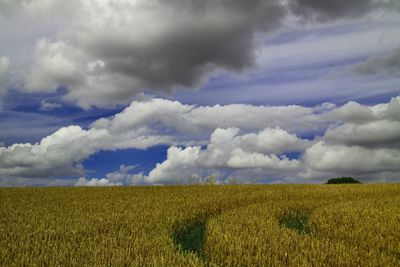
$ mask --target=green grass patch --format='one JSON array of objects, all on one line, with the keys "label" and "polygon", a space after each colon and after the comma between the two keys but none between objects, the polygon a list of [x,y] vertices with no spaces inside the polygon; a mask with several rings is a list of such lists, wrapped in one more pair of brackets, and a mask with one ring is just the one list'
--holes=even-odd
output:
[{"label": "green grass patch", "polygon": [[173,240],[176,245],[185,253],[192,253],[196,255],[201,258],[203,255],[203,251],[202,251],[206,233],[206,221],[197,221],[186,228],[180,232],[176,232],[173,236]]},{"label": "green grass patch", "polygon": [[308,224],[308,223],[310,216],[310,212],[306,211],[297,211],[289,210],[281,216],[279,222],[281,226],[297,231],[299,233],[304,234],[308,234],[310,231]]}]

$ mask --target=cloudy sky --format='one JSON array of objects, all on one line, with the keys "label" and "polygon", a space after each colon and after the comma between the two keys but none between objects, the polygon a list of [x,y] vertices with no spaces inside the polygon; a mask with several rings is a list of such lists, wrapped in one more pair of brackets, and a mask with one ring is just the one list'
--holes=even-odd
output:
[{"label": "cloudy sky", "polygon": [[179,184],[202,180],[209,175],[215,175],[220,184],[235,176],[239,182],[282,183],[320,183],[331,177],[352,176],[364,182],[400,182],[400,2],[396,0],[165,0],[0,0],[0,186],[22,186]]}]

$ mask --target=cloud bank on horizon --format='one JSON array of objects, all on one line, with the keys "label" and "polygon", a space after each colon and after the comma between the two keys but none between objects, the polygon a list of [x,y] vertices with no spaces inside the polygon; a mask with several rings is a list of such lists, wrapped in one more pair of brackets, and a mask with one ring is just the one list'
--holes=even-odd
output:
[{"label": "cloud bank on horizon", "polygon": [[[400,5],[398,0],[350,0],[346,1],[294,0],[261,1],[257,0],[205,1],[169,0],[83,0],[60,1],[44,0],[0,0],[0,125],[4,129],[0,136],[0,186],[37,185],[93,185],[160,184],[186,183],[192,178],[216,174],[222,181],[232,175],[244,182],[258,176],[262,182],[319,182],[328,176],[353,175],[365,181],[399,182],[400,171]],[[121,165],[120,169],[96,178],[88,177],[83,162],[103,150],[146,149],[160,145],[168,146],[167,157],[147,173],[136,172],[136,166]],[[102,118],[91,119],[90,125],[80,125],[71,106],[91,116],[95,110],[112,111]],[[20,143],[13,135],[40,135],[39,142]],[[368,99],[374,104],[360,104],[353,99]],[[30,134],[24,125],[33,126]]]},{"label": "cloud bank on horizon", "polygon": [[[55,178],[62,179],[58,182],[71,183],[69,179],[62,181],[63,176],[84,176],[82,161],[98,151],[134,148],[144,149],[161,144],[170,145],[166,160],[158,165],[146,175],[138,173],[130,175],[126,167],[115,173],[108,174],[106,178],[94,179],[80,178],[77,184],[100,185],[125,184],[164,184],[187,183],[192,176],[203,177],[217,172],[222,179],[233,175],[244,179],[264,176],[265,181],[298,182],[318,182],[324,177],[343,175],[355,175],[366,181],[381,181],[390,182],[397,181],[400,170],[400,97],[395,97],[389,102],[367,107],[351,101],[340,107],[328,103],[310,108],[301,106],[259,106],[239,104],[220,106],[202,106],[186,105],[176,101],[157,99],[132,103],[121,112],[111,117],[98,119],[86,130],[76,125],[64,127],[35,144],[14,144],[8,147],[0,147],[0,177],[7,177],[0,180],[4,185],[16,183],[35,183],[39,180]],[[311,139],[299,137],[316,132],[322,132],[321,136],[315,136]],[[299,153],[299,157],[291,158],[287,155],[294,152]]]}]

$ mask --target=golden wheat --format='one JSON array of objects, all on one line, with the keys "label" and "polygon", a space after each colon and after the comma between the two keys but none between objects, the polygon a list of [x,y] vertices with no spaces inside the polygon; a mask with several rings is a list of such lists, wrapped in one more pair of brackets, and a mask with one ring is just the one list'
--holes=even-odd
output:
[{"label": "golden wheat", "polygon": [[[218,186],[203,186],[76,188],[16,188],[0,189],[0,266],[206,266],[400,266],[400,185],[240,185]],[[185,249],[178,239],[194,233],[204,234],[199,252]],[[295,218],[292,223],[296,228],[290,228],[291,218]],[[199,230],[193,227],[204,227]]]}]

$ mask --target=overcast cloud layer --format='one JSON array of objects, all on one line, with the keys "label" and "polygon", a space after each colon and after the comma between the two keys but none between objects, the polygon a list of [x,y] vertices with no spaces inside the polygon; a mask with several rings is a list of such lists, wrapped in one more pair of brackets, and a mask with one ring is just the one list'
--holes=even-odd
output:
[{"label": "overcast cloud layer", "polygon": [[[160,144],[170,144],[166,161],[159,164],[148,174],[138,173],[130,174],[133,168],[125,167],[103,178],[91,179],[81,178],[77,184],[102,185],[111,185],[139,183],[152,184],[187,183],[193,176],[202,177],[210,174],[217,173],[221,182],[230,175],[242,177],[244,182],[252,177],[261,176],[267,181],[281,180],[288,182],[319,182],[327,177],[345,175],[354,175],[364,181],[394,181],[400,172],[400,96],[387,103],[370,106],[361,105],[353,101],[338,107],[328,103],[311,108],[299,106],[257,106],[247,105],[201,106],[186,105],[176,101],[157,99],[139,102],[134,102],[120,113],[110,118],[96,120],[88,130],[77,126],[64,127],[35,144],[15,144],[8,147],[0,147],[0,177],[3,185],[11,185],[29,179],[35,184],[35,179],[52,178],[62,179],[68,176],[84,176],[84,170],[81,163],[97,151],[130,148],[144,149]],[[307,139],[299,137],[319,130],[322,135]],[[296,152],[299,156],[291,159],[287,156]]]}]

